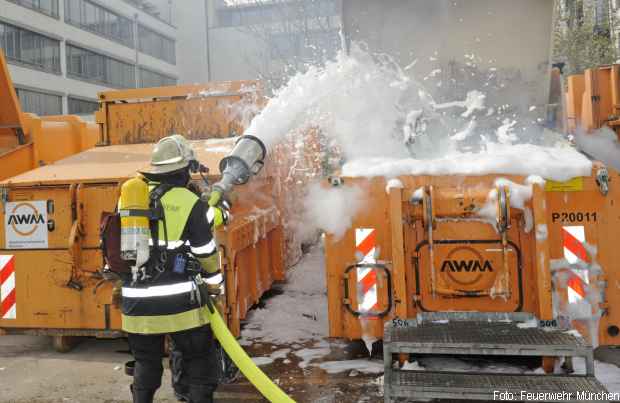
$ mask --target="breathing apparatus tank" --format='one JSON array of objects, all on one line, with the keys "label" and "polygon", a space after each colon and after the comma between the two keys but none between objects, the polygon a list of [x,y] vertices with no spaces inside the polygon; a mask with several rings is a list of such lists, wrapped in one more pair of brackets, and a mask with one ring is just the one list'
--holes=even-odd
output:
[{"label": "breathing apparatus tank", "polygon": [[137,280],[139,270],[148,261],[150,253],[149,244],[150,237],[149,216],[149,191],[148,186],[142,177],[137,176],[127,181],[122,185],[121,190],[119,206],[119,211],[121,219],[121,257],[132,266],[133,281]]}]

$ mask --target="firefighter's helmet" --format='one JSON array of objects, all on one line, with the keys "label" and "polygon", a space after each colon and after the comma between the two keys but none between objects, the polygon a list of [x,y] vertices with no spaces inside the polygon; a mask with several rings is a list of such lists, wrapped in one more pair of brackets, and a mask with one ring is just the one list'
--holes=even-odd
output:
[{"label": "firefighter's helmet", "polygon": [[151,161],[151,166],[148,173],[155,174],[163,174],[170,173],[188,167],[192,161],[196,160],[194,152],[191,146],[183,136],[178,134],[175,134],[161,139],[156,145],[153,151]]}]

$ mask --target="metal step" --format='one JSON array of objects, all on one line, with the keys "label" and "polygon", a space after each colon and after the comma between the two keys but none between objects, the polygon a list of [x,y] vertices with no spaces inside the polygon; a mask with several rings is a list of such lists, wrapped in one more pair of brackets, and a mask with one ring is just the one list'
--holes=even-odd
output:
[{"label": "metal step", "polygon": [[[383,344],[385,370],[384,377],[384,393],[386,403],[395,398],[425,399],[494,400],[583,401],[594,400],[586,394],[606,392],[605,388],[594,376],[594,361],[592,348],[582,339],[563,329],[537,328],[538,321],[532,317],[501,314],[462,313],[440,313],[420,315],[415,319],[402,320],[396,319],[385,324]],[[586,375],[546,375],[413,371],[395,370],[394,363],[396,355],[402,353],[425,355],[470,355],[556,357],[584,357],[586,362]],[[556,397],[543,395],[528,396],[527,393],[558,393]],[[508,396],[503,398],[496,395],[501,392],[508,392]]]},{"label": "metal step", "polygon": [[[551,402],[605,401],[606,388],[594,377],[589,376],[500,374],[444,372],[410,371],[392,370],[389,382],[386,388],[386,401],[405,397],[407,400],[428,399],[484,400],[488,401],[499,400],[522,401],[540,401]],[[600,393],[603,400],[599,400],[588,393]],[[509,394],[500,396],[501,391]]]},{"label": "metal step", "polygon": [[582,357],[587,357],[592,354],[592,349],[584,340],[565,331],[534,327],[527,327],[511,322],[453,321],[423,322],[414,326],[395,327],[390,325],[385,328],[384,343],[389,343],[392,353],[404,353],[462,355],[504,355]]}]

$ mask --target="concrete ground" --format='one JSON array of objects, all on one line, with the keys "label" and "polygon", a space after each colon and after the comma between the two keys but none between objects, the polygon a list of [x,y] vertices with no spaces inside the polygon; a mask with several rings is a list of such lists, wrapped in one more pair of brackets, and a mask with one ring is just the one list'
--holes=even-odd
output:
[{"label": "concrete ground", "polygon": [[[111,403],[130,402],[129,385],[132,379],[124,374],[123,364],[130,359],[126,340],[106,340],[86,339],[69,353],[57,353],[53,349],[49,338],[42,336],[1,336],[0,341],[0,403],[63,403],[102,402]],[[381,400],[377,379],[379,375],[358,375],[350,378],[348,371],[341,374],[330,375],[314,366],[302,369],[298,366],[299,360],[292,354],[287,365],[280,360],[261,368],[298,402],[368,402]],[[241,377],[235,384],[219,387],[216,396],[216,402],[258,402],[265,401],[249,382]],[[155,399],[159,402],[176,402],[170,384],[170,371],[166,368],[164,374],[164,382]],[[359,355],[344,344],[336,343],[333,353],[325,359],[339,359]],[[264,355],[264,350],[271,351],[275,347],[263,344],[257,349],[245,347],[252,356]]]},{"label": "concrete ground", "polygon": [[595,359],[600,361],[609,363],[620,367],[620,347],[601,347],[595,350]]},{"label": "concrete ground", "polygon": [[[86,339],[69,353],[57,353],[53,349],[49,338],[42,336],[1,336],[0,341],[0,403],[82,403],[93,402],[112,403],[131,402],[128,386],[132,379],[123,373],[123,363],[130,359],[126,341],[122,339],[114,340]],[[285,358],[260,367],[298,402],[382,402],[381,385],[381,376],[348,371],[337,374],[329,374],[315,366],[300,368],[300,359],[292,353]],[[216,393],[216,401],[224,403],[241,402],[265,402],[248,381],[241,377],[234,384],[221,386]],[[363,347],[355,343],[332,342],[330,346],[332,352],[321,360],[326,361],[364,358]],[[164,382],[155,399],[159,402],[176,402],[169,383],[170,373],[167,367],[164,374]],[[597,359],[612,363],[620,363],[620,349],[606,348],[597,351]],[[253,356],[263,356],[269,352],[282,347],[262,344],[245,348]]]}]

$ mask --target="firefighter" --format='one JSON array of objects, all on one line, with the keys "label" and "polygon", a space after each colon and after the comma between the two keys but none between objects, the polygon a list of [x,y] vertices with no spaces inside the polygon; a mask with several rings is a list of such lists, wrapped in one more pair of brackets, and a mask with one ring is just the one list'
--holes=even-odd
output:
[{"label": "firefighter", "polygon": [[218,254],[211,227],[223,224],[229,215],[224,207],[209,207],[187,187],[190,181],[190,170],[196,167],[197,162],[192,149],[183,136],[173,135],[159,141],[152,154],[150,170],[141,173],[149,182],[150,199],[159,201],[162,213],[151,229],[151,256],[140,279],[125,279],[121,292],[122,329],[128,334],[129,345],[135,359],[134,379],[131,388],[134,403],[152,402],[156,391],[160,387],[163,370],[164,341],[167,334],[171,337],[177,350],[182,354],[185,382],[189,386],[188,397],[191,403],[203,403],[212,402],[219,374],[215,361],[216,343],[206,313],[205,283],[199,278],[218,273]]}]

